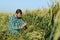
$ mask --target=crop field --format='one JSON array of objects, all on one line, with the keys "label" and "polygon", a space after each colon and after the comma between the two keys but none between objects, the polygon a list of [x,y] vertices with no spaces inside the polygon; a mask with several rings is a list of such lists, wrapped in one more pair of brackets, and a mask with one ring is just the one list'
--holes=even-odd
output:
[{"label": "crop field", "polygon": [[6,13],[0,12],[0,40],[60,40],[60,6],[58,2],[55,6],[51,7],[48,9],[49,8],[42,9],[30,10],[26,10],[24,11],[22,16],[23,20],[27,22],[27,29],[22,31],[19,35],[12,35],[8,33],[8,26],[9,16],[10,18],[13,14],[14,16],[14,13]]}]

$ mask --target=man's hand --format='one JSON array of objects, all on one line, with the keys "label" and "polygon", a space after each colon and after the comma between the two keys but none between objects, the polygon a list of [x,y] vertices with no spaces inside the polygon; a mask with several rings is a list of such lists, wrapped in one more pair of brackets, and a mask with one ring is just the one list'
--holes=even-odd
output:
[{"label": "man's hand", "polygon": [[20,28],[21,29],[23,29],[22,25]]},{"label": "man's hand", "polygon": [[25,23],[19,28],[22,29],[25,27],[26,27],[27,23]]}]

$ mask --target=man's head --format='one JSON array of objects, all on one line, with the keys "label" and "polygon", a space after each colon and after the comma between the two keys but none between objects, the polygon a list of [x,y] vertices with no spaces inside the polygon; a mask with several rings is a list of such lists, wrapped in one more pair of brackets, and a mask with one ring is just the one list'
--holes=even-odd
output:
[{"label": "man's head", "polygon": [[16,11],[16,15],[18,18],[22,17],[22,10],[21,9],[17,9]]}]

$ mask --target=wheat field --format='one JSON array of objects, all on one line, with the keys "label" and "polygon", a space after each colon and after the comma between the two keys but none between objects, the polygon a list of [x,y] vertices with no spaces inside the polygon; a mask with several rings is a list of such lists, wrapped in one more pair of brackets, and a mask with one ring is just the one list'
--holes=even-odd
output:
[{"label": "wheat field", "polygon": [[8,25],[9,17],[15,14],[11,13],[9,13],[5,12],[7,13],[1,12],[0,13],[0,40],[60,40],[60,6],[58,2],[55,6],[48,8],[50,9],[46,8],[45,8],[41,10],[42,9],[30,10],[26,10],[24,11],[22,16],[23,20],[27,22],[27,27],[29,27],[25,30],[23,30],[23,32],[21,34],[17,35],[11,35],[7,32],[8,30]]}]

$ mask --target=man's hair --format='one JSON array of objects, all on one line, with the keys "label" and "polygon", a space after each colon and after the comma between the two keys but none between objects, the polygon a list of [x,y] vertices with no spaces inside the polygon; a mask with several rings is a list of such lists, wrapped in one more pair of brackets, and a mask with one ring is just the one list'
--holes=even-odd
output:
[{"label": "man's hair", "polygon": [[17,15],[18,13],[22,14],[22,10],[21,9],[17,9],[16,11]]}]

